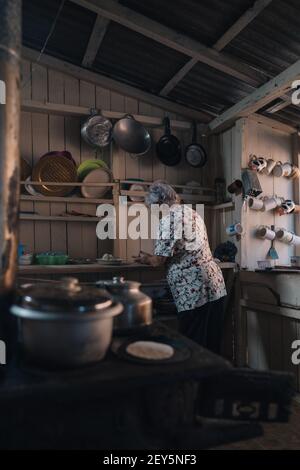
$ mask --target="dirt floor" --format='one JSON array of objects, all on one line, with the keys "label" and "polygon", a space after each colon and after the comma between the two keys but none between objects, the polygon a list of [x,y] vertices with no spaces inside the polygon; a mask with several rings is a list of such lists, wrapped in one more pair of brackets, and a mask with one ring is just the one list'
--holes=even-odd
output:
[{"label": "dirt floor", "polygon": [[300,450],[300,400],[298,397],[297,401],[293,404],[291,417],[289,423],[285,424],[268,424],[264,425],[264,434],[262,437],[223,446],[217,447],[216,450],[294,450]]}]

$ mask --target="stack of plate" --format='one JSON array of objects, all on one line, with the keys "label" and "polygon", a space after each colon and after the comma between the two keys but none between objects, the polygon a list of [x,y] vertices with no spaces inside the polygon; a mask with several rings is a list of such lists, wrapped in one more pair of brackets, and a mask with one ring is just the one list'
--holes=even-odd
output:
[{"label": "stack of plate", "polygon": [[[111,171],[108,168],[106,163],[102,160],[86,160],[79,166],[77,170],[77,174],[79,181],[86,183],[110,183],[113,179]],[[106,192],[110,189],[110,186],[82,186],[81,191],[82,195],[86,198],[99,198],[103,197]]]}]

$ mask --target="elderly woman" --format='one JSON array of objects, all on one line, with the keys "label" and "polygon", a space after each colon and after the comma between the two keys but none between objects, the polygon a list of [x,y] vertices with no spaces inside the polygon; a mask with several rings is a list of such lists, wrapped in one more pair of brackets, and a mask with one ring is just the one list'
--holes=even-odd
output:
[{"label": "elderly woman", "polygon": [[220,268],[213,259],[209,244],[205,225],[203,220],[199,214],[187,205],[180,205],[179,197],[172,187],[166,183],[158,181],[151,185],[146,200],[147,205],[160,204],[168,205],[169,211],[159,220],[159,233],[155,244],[154,255],[147,255],[140,258],[142,262],[156,266],[165,264],[167,269],[167,280],[179,314],[179,328],[181,333],[189,337],[198,343],[217,353],[220,352],[223,324],[223,302],[226,290],[222,273]]}]

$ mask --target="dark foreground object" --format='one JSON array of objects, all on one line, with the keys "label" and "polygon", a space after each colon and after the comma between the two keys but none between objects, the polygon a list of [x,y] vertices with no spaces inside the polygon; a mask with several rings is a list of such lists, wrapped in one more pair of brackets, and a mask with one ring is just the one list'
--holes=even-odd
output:
[{"label": "dark foreground object", "polygon": [[[87,368],[65,371],[47,371],[25,362],[22,357],[5,367],[6,372],[0,385],[0,448],[5,449],[194,449],[208,448],[215,445],[253,437],[261,434],[261,428],[255,417],[244,414],[243,419],[254,419],[253,423],[232,421],[242,417],[233,405],[234,399],[235,381],[242,381],[240,376],[230,378],[231,373],[236,373],[226,361],[158,323],[149,328],[149,335],[168,337],[191,350],[191,355],[186,361],[160,365],[147,365],[126,361],[110,352],[104,360],[98,364]],[[278,400],[287,412],[291,395],[290,377],[280,375],[280,382],[275,396],[271,389],[262,398],[263,402]],[[253,397],[259,402],[255,386],[255,380],[247,379],[247,394],[241,398],[250,401]],[[216,403],[222,396],[224,413],[220,413],[215,420],[198,418],[200,413],[215,417]],[[219,392],[212,396],[216,384]],[[226,387],[222,393],[222,382]],[[242,411],[247,412],[244,403]],[[274,384],[279,382],[274,378]]]}]

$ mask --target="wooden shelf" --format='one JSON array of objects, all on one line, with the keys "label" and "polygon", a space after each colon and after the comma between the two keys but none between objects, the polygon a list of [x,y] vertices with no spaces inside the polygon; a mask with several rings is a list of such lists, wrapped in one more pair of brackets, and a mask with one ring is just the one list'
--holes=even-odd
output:
[{"label": "wooden shelf", "polygon": [[160,267],[155,268],[151,266],[135,263],[130,263],[121,265],[109,266],[105,266],[94,263],[95,264],[61,265],[40,265],[18,266],[18,274],[55,274],[78,273],[86,273],[109,272],[129,271],[148,270],[156,270],[163,269]]},{"label": "wooden shelf", "polygon": [[65,197],[45,196],[41,195],[39,196],[21,195],[20,198],[21,201],[27,201],[50,202],[61,202],[79,204],[77,203],[88,204],[113,204],[113,200],[111,199],[97,199],[78,197]]},{"label": "wooden shelf", "polygon": [[70,222],[99,222],[101,219],[97,217],[71,216],[44,216],[32,214],[20,214],[19,217],[20,220],[44,221],[49,221]]},{"label": "wooden shelf", "polygon": [[[40,113],[53,114],[67,116],[74,116],[81,117],[91,115],[91,107],[75,106],[55,103],[24,100],[22,104],[22,111]],[[153,117],[145,115],[133,114],[134,119],[149,127],[163,127],[163,118]],[[170,123],[172,128],[180,130],[191,130],[191,122],[176,120],[171,120]],[[121,119],[127,113],[123,112],[120,112],[101,110],[101,115],[109,119]]]}]

